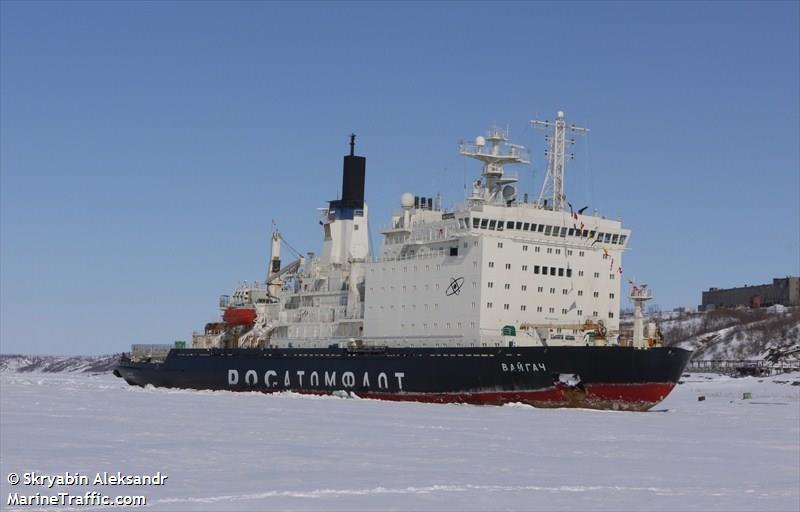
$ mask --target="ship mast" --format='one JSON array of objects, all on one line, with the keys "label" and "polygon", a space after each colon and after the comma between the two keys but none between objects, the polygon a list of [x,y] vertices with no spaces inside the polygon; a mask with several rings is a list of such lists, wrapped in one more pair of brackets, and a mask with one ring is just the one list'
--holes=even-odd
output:
[{"label": "ship mast", "polygon": [[494,127],[486,136],[478,136],[473,143],[461,143],[459,147],[459,154],[481,161],[483,165],[481,182],[475,182],[473,192],[469,198],[471,202],[484,202],[493,203],[501,198],[504,186],[518,181],[517,175],[505,175],[504,164],[526,164],[530,163],[529,157],[523,146],[508,143],[508,133]]},{"label": "ship mast", "polygon": [[[545,153],[548,157],[548,167],[539,198],[539,205],[555,211],[561,211],[565,209],[566,199],[564,192],[564,179],[566,155],[565,151],[566,143],[575,144],[575,138],[566,139],[566,129],[573,133],[583,134],[588,133],[589,129],[566,123],[563,111],[558,111],[556,121],[543,120],[533,120],[529,123],[535,127],[551,130],[550,134],[545,137],[548,142],[548,148]],[[551,203],[547,205],[547,197],[551,197]],[[574,154],[569,153],[569,159],[574,159]]]}]

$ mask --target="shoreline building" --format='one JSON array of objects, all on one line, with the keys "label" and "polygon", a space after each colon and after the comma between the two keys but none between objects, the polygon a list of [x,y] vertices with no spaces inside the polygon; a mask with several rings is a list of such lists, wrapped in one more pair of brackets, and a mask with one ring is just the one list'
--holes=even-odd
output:
[{"label": "shoreline building", "polygon": [[707,291],[702,292],[702,303],[700,309],[705,310],[723,307],[741,306],[758,307],[780,304],[784,306],[800,306],[800,277],[788,276],[784,278],[774,278],[771,284],[755,285],[723,289],[719,288],[711,288]]}]

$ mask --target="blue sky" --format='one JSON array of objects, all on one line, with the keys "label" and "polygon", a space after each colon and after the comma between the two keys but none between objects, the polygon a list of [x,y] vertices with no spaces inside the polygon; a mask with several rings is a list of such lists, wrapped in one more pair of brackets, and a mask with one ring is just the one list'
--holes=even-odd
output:
[{"label": "blue sky", "polygon": [[446,207],[461,200],[463,181],[480,171],[477,163],[457,156],[457,141],[472,138],[495,124],[509,127],[513,141],[533,148],[534,165],[520,169],[523,189],[536,196],[544,168],[542,133],[527,126],[530,118],[551,118],[557,109],[593,132],[577,146],[567,174],[567,195],[573,204],[590,205],[632,228],[631,250],[624,257],[625,274],[651,284],[661,308],[697,304],[703,289],[767,282],[774,277],[800,273],[799,18],[797,2],[543,3],[427,3],[1,2],[0,19],[0,351],[6,353],[106,353],[126,350],[131,343],[158,343],[187,338],[217,314],[216,299],[244,280],[263,279],[267,266],[271,218],[276,220],[289,242],[300,250],[319,251],[322,242],[315,209],[336,196],[349,132],[358,133],[358,153],[367,156],[367,194],[374,240],[404,191],[431,196],[441,190]]}]

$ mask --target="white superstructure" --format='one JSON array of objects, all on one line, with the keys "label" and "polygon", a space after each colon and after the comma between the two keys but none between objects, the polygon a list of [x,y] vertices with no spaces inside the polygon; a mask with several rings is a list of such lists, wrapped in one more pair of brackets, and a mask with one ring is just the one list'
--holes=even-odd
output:
[{"label": "white superstructure", "polygon": [[[631,233],[619,221],[571,209],[563,189],[568,134],[588,131],[567,123],[561,111],[554,121],[536,121],[532,123],[549,129],[548,173],[538,201],[531,202],[518,196],[516,175],[506,172],[505,165],[529,163],[524,147],[508,143],[508,134],[496,129],[459,148],[461,154],[482,162],[482,171],[462,205],[451,211],[443,210],[440,199],[404,193],[389,225],[382,229],[383,240],[380,254],[375,257],[370,253],[367,204],[363,202],[363,158],[361,174],[361,200],[343,196],[320,211],[324,242],[321,257],[308,253],[280,270],[280,235],[275,231],[270,276],[265,286],[247,286],[237,291],[236,298],[246,292],[259,300],[241,306],[256,308],[256,323],[221,337],[214,331],[194,335],[194,346],[327,347],[336,343],[389,346],[449,347],[618,343],[622,256]],[[255,293],[267,287],[270,293]]]}]

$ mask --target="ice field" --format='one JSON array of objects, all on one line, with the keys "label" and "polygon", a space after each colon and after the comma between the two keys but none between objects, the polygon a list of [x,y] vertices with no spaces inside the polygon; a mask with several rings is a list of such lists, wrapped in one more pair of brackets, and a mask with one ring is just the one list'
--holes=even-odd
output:
[{"label": "ice field", "polygon": [[[127,494],[147,496],[147,510],[679,510],[800,510],[800,390],[798,374],[762,379],[691,375],[654,412],[642,413],[536,409],[525,406],[487,407],[384,402],[360,399],[279,394],[180,391],[133,388],[111,375],[0,373],[0,464],[2,471],[2,510],[11,492],[52,494],[69,490],[61,487],[9,485],[9,472],[50,474],[81,473],[167,474],[167,483],[156,487],[74,487],[75,494],[96,490],[112,496]],[[742,393],[752,392],[752,399],[742,400]]]}]

